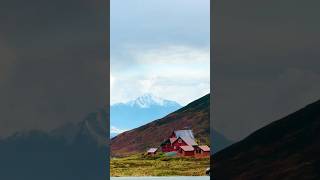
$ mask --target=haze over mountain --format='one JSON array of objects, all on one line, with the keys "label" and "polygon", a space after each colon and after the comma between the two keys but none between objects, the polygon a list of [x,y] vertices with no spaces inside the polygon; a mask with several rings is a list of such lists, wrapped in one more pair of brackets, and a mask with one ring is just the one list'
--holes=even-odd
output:
[{"label": "haze over mountain", "polygon": [[18,132],[7,138],[0,140],[0,167],[1,171],[0,175],[0,179],[21,180],[19,179],[48,180],[54,180],[58,179],[62,180],[79,179],[77,180],[100,179],[106,178],[106,157],[108,157],[106,135],[106,131],[107,113],[103,110],[99,111],[89,114],[85,119],[78,123],[70,123],[48,132],[38,130],[34,130],[22,132]]},{"label": "haze over mountain", "polygon": [[215,179],[302,179],[320,179],[320,145],[319,141],[320,137],[320,101],[317,101],[296,112],[289,115],[258,130],[243,140],[213,155],[213,163],[214,167],[213,172]]},{"label": "haze over mountain", "polygon": [[[132,130],[122,133],[115,137],[111,139],[111,154],[114,156],[123,156],[146,151],[149,147],[159,147],[160,143],[165,139],[171,134],[173,130],[182,129],[189,128],[187,129],[192,129],[196,139],[205,144],[210,145],[210,139],[209,141],[210,133],[210,94],[207,95],[196,100],[174,112],[160,119],[155,120],[149,123]],[[214,152],[215,152],[229,145],[232,143],[216,131],[213,131],[215,139],[214,139],[215,144],[211,145]]]},{"label": "haze over mountain", "polygon": [[138,127],[154,120],[162,117],[180,108],[181,105],[174,101],[167,100],[150,94],[145,94],[137,98],[126,103],[119,103],[115,104],[110,107],[110,122],[111,130],[110,132],[112,137],[126,130],[129,130]]}]

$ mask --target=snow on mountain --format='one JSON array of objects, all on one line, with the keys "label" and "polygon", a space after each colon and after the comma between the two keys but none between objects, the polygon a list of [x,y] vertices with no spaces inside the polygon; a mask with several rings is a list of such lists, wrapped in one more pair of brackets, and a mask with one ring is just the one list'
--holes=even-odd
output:
[{"label": "snow on mountain", "polygon": [[164,99],[149,93],[140,96],[134,100],[132,100],[124,104],[132,106],[137,106],[141,108],[148,108],[152,106],[180,106],[177,102]]},{"label": "snow on mountain", "polygon": [[[181,107],[181,105],[174,101],[164,99],[148,93],[126,103],[118,103],[111,106],[110,111],[110,124],[114,129],[129,130],[135,128],[152,121],[163,117],[168,114],[173,112]],[[114,136],[116,132],[112,131],[112,136]]]}]

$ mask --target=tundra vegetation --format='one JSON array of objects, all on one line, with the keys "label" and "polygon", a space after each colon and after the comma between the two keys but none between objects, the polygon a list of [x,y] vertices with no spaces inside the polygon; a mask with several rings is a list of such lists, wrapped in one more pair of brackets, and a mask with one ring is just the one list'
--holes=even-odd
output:
[{"label": "tundra vegetation", "polygon": [[117,157],[111,158],[110,165],[110,172],[111,176],[115,177],[124,176],[206,176],[205,171],[210,165],[210,157],[204,158],[182,157],[168,157],[161,153],[153,156],[149,156],[144,154],[137,154],[126,157]]}]

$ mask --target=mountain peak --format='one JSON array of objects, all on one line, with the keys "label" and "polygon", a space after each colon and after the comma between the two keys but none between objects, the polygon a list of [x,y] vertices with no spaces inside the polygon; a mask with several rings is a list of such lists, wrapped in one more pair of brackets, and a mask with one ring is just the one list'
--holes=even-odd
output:
[{"label": "mountain peak", "polygon": [[146,93],[141,96],[138,97],[134,100],[128,102],[127,104],[131,106],[138,106],[142,108],[147,108],[154,105],[162,106],[179,105],[179,104],[173,101],[167,100],[160,97],[154,95],[150,93]]}]

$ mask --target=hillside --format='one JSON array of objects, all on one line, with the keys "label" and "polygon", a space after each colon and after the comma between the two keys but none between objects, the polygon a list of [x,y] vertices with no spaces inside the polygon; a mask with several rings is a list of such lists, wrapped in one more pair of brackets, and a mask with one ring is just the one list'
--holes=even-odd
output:
[{"label": "hillside", "polygon": [[243,140],[217,153],[213,157],[213,174],[216,179],[320,179],[320,145],[319,141],[320,137],[320,100],[296,112],[270,124],[267,126],[255,132]]},{"label": "hillside", "polygon": [[190,128],[192,129],[196,139],[200,140],[200,142],[206,144],[210,145],[209,135],[210,137],[210,121],[209,117],[210,111],[210,96],[209,94],[205,96],[192,102],[186,106],[162,118],[137,128],[130,131],[125,132],[111,139],[111,154],[114,156],[123,156],[133,154],[139,152],[145,152],[147,148],[154,147],[158,147],[160,143],[170,135],[174,129],[179,129]]}]

